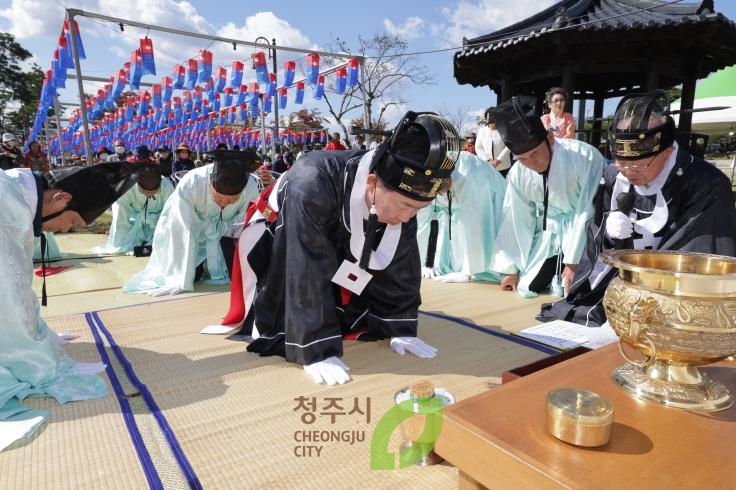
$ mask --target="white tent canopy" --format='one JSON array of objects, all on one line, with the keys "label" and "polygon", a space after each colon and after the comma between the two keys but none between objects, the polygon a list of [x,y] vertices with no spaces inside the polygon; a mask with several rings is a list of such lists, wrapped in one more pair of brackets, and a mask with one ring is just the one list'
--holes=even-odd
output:
[{"label": "white tent canopy", "polygon": [[[692,128],[694,132],[712,133],[726,133],[734,129],[736,125],[736,65],[714,73],[704,80],[697,86],[695,94],[694,109],[699,109],[713,107],[726,106],[726,109],[710,111],[695,112],[692,116]],[[676,110],[680,108],[680,100],[671,103],[671,110]],[[675,122],[679,124],[679,117],[674,115]]]}]

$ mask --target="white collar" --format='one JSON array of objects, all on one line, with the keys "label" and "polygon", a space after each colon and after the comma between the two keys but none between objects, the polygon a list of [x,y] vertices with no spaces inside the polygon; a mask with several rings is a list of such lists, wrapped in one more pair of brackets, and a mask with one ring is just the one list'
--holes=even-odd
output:
[{"label": "white collar", "polygon": [[[350,233],[350,250],[354,258],[360,258],[365,240],[363,221],[370,214],[365,198],[365,192],[367,185],[367,180],[374,151],[370,151],[362,156],[357,170],[350,197],[350,220],[348,229]],[[368,268],[375,270],[383,270],[390,264],[396,252],[401,234],[402,224],[393,225],[388,224],[379,245],[376,250],[372,252]]]}]

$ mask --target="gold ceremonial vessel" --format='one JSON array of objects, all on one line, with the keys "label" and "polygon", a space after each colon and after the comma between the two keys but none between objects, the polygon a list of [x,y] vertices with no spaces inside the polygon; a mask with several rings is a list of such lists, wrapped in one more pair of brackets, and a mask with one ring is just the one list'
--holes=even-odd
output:
[{"label": "gold ceremonial vessel", "polygon": [[[734,404],[734,397],[724,385],[696,367],[719,361],[736,354],[736,258],[705,254],[662,251],[618,250],[602,252],[601,258],[603,262],[619,269],[619,276],[609,284],[603,302],[608,321],[619,336],[619,350],[627,362],[613,370],[614,381],[625,390],[638,397],[669,406],[693,410],[723,410]],[[645,355],[644,361],[631,360],[626,354],[623,344],[627,344]]]}]

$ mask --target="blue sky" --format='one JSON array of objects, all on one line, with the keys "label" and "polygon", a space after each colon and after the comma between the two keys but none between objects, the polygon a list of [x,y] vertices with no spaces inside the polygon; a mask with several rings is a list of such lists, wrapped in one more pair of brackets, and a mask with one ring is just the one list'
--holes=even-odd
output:
[{"label": "blue sky", "polygon": [[[355,49],[359,35],[367,38],[377,33],[401,34],[408,42],[410,53],[461,47],[463,35],[468,38],[491,32],[516,22],[553,4],[554,0],[449,0],[346,2],[292,1],[252,2],[228,0],[73,0],[0,0],[0,29],[13,33],[21,44],[33,53],[35,60],[44,70],[48,68],[67,7],[178,29],[252,41],[259,36],[276,39],[278,44],[307,49],[325,49],[334,37],[340,37]],[[231,45],[175,36],[128,27],[121,33],[117,25],[84,18],[78,18],[88,59],[81,61],[84,75],[110,77],[129,59],[131,51],[138,46],[139,39],[147,34],[153,39],[156,56],[157,76],[146,75],[144,82],[158,83],[162,75],[169,75],[174,64],[197,57],[198,50],[208,48],[214,52],[213,66],[229,66],[234,59],[249,60],[253,48],[240,47],[234,52]],[[388,114],[389,120],[396,120],[404,110],[436,110],[443,108],[468,112],[468,122],[497,100],[495,94],[488,89],[456,84],[452,74],[452,58],[455,48],[419,56],[419,61],[435,74],[436,84],[428,87],[402,87],[402,96],[408,103]],[[736,20],[736,0],[715,0],[716,10]],[[305,107],[319,107],[325,116],[328,112],[322,102],[312,100],[308,89],[305,99]],[[62,100],[78,100],[76,90],[68,89],[60,95]],[[244,79],[254,79],[253,71],[246,67]],[[296,111],[302,107],[289,103],[285,112]],[[85,91],[100,88],[91,83],[85,86]],[[280,67],[288,55],[279,53]],[[75,87],[74,81],[67,81],[67,87]]]}]

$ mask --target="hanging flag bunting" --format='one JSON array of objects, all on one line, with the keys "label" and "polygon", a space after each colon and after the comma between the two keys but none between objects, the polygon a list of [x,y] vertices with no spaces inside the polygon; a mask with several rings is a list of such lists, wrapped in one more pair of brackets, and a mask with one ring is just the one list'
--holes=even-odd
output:
[{"label": "hanging flag bunting", "polygon": [[336,81],[335,85],[336,89],[335,89],[337,94],[344,94],[347,86],[347,69],[343,67],[336,70]]},{"label": "hanging flag bunting", "polygon": [[241,85],[242,81],[244,66],[242,62],[236,60],[232,62],[231,70],[230,75],[230,82],[229,84],[231,88],[236,89]]},{"label": "hanging flag bunting", "polygon": [[144,90],[139,97],[138,115],[146,115],[148,110],[149,104],[151,100],[151,96],[148,91]]},{"label": "hanging flag bunting", "polygon": [[131,54],[130,69],[130,76],[129,80],[131,89],[134,90],[139,90],[140,86],[140,81],[143,73],[141,57],[141,53],[139,49],[135,49]]},{"label": "hanging flag bunting", "polygon": [[262,108],[263,112],[268,114],[272,112],[272,98],[264,95],[263,100]]},{"label": "hanging flag bunting", "polygon": [[208,99],[213,100],[215,96],[214,85],[214,80],[211,76],[209,80],[205,85],[204,89],[207,95]]},{"label": "hanging flag bunting", "polygon": [[224,98],[223,105],[224,107],[228,107],[233,105],[233,89],[230,87],[228,87],[224,89]]},{"label": "hanging flag bunting", "polygon": [[247,95],[248,90],[246,85],[240,85],[236,102],[236,105],[241,105],[245,103]]},{"label": "hanging flag bunting", "polygon": [[187,113],[191,111],[193,107],[192,96],[190,91],[185,90],[182,94],[182,108],[184,113]]},{"label": "hanging flag bunting", "polygon": [[67,38],[64,36],[60,36],[58,44],[58,49],[60,66],[65,69],[74,69],[74,63],[71,51],[71,48],[68,44]]},{"label": "hanging flag bunting", "polygon": [[143,70],[142,74],[145,75],[145,74],[156,75],[155,61],[152,40],[147,37],[140,39],[140,44],[141,62]]},{"label": "hanging flag bunting", "polygon": [[288,89],[294,82],[296,65],[295,61],[290,60],[285,62],[284,67],[284,79],[283,86]]},{"label": "hanging flag bunting", "polygon": [[250,106],[250,113],[252,118],[254,118],[258,117],[259,113],[259,100],[257,96],[255,99],[251,101]]},{"label": "hanging flag bunting", "polygon": [[162,101],[165,103],[170,102],[173,91],[173,81],[171,77],[163,76],[161,82],[162,80]]},{"label": "hanging flag bunting", "polygon": [[282,87],[278,89],[278,100],[279,108],[283,110],[284,109],[286,108],[288,99],[288,91],[287,89]]},{"label": "hanging flag bunting", "polygon": [[[326,143],[326,131],[322,130],[319,134],[321,144],[322,143]],[[315,135],[316,137],[316,132]]]},{"label": "hanging flag bunting", "polygon": [[221,96],[219,93],[215,94],[214,95],[214,104],[212,108],[213,111],[217,112],[221,110]]},{"label": "hanging flag bunting", "polygon": [[228,117],[228,124],[234,124],[236,119],[236,113],[237,109],[234,105],[229,108]]},{"label": "hanging flag bunting", "polygon": [[224,89],[226,85],[227,81],[227,72],[226,68],[222,67],[218,67],[215,71],[214,81],[214,92],[221,93]]},{"label": "hanging flag bunting", "polygon": [[320,60],[319,55],[315,53],[307,53],[307,66],[305,71],[306,81],[310,86],[312,86],[318,83]]},{"label": "hanging flag bunting", "polygon": [[204,117],[208,117],[210,113],[209,101],[207,99],[203,99],[202,102],[202,116]]},{"label": "hanging flag bunting", "polygon": [[239,115],[240,121],[244,123],[247,119],[247,105],[245,104],[241,104],[237,107],[239,107]]},{"label": "hanging flag bunting", "polygon": [[175,64],[172,74],[173,85],[172,89],[181,89],[184,87],[185,79],[186,69],[183,65]]},{"label": "hanging flag bunting", "polygon": [[198,79],[198,64],[197,60],[193,59],[189,59],[187,63],[187,74],[186,81],[184,86],[189,90],[192,90],[196,84]]},{"label": "hanging flag bunting", "polygon": [[125,89],[125,87],[127,84],[127,75],[124,69],[118,70],[118,74],[113,84],[112,93],[111,97],[115,102]]},{"label": "hanging flag bunting", "polygon": [[258,84],[265,86],[269,81],[268,70],[266,62],[266,57],[263,51],[258,51],[252,54],[253,63],[253,67],[256,72],[256,76]]},{"label": "hanging flag bunting", "polygon": [[268,97],[275,97],[277,92],[277,81],[276,74],[274,73],[269,73],[269,77],[268,92],[267,90]]},{"label": "hanging flag bunting", "polygon": [[161,84],[152,84],[152,106],[156,109],[160,109],[162,106],[162,99],[161,95],[162,91],[162,87]]},{"label": "hanging flag bunting", "polygon": [[212,75],[212,52],[205,49],[199,51],[199,74],[196,83],[205,83]]},{"label": "hanging flag bunting", "polygon": [[325,78],[323,75],[319,75],[317,80],[317,84],[314,91],[314,99],[320,100],[324,94],[324,88]]},{"label": "hanging flag bunting", "polygon": [[193,91],[192,97],[194,108],[197,112],[201,112],[202,108],[203,94],[203,90],[201,86],[196,86]]},{"label": "hanging flag bunting", "polygon": [[[77,48],[77,54],[80,59],[86,59],[86,56],[80,33],[78,22],[75,19],[74,23],[74,32]],[[68,20],[64,20],[63,27],[64,34],[67,39],[67,44],[70,50],[72,49],[72,43],[70,35],[71,35],[69,28]]]},{"label": "hanging flag bunting", "polygon": [[358,59],[353,58],[348,61],[348,73],[347,84],[352,87],[358,83],[359,71],[359,64],[360,66]]},{"label": "hanging flag bunting", "polygon": [[305,84],[303,81],[299,81],[297,82],[296,83],[296,87],[295,104],[301,104],[303,103],[305,88]]},{"label": "hanging flag bunting", "polygon": [[251,104],[258,105],[259,93],[259,87],[258,83],[254,82],[250,82],[248,88],[248,99]]}]

